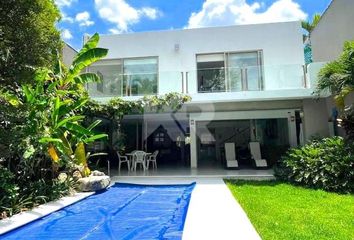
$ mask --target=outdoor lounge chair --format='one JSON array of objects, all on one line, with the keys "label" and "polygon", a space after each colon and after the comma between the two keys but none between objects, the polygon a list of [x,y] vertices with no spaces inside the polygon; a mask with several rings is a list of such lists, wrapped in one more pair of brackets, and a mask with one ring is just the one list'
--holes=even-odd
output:
[{"label": "outdoor lounge chair", "polygon": [[128,171],[130,171],[130,162],[127,156],[124,156],[120,155],[118,151],[117,150],[118,162],[118,171],[120,171],[121,167],[121,163],[127,163]]},{"label": "outdoor lounge chair", "polygon": [[250,142],[249,145],[250,150],[252,157],[255,162],[256,167],[268,167],[267,162],[264,158],[263,160],[261,156],[260,146],[259,142]]},{"label": "outdoor lounge chair", "polygon": [[153,152],[153,154],[147,157],[147,169],[149,169],[149,165],[151,161],[153,165],[152,166],[157,169],[157,156],[159,152],[158,150],[157,150]]},{"label": "outdoor lounge chair", "polygon": [[228,168],[237,168],[239,167],[238,162],[236,158],[235,147],[235,143],[225,143],[225,148],[226,166]]}]

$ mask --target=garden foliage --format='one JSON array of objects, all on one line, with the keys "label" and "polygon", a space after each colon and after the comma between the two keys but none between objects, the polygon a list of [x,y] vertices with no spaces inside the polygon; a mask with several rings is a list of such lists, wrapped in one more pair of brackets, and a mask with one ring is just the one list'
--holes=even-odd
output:
[{"label": "garden foliage", "polygon": [[309,187],[323,189],[328,191],[343,192],[354,192],[354,145],[350,143],[346,143],[342,137],[334,137],[332,138],[326,138],[319,140],[314,140],[303,146],[296,148],[290,149],[282,158],[278,168],[276,170],[277,177],[283,180]]},{"label": "garden foliage", "polygon": [[0,160],[5,159],[3,166],[8,167],[2,169],[9,183],[3,189],[15,193],[6,195],[1,201],[1,212],[7,216],[44,202],[55,199],[70,191],[72,181],[59,181],[57,178],[61,170],[67,172],[67,179],[71,179],[70,175],[78,168],[85,177],[90,173],[87,163],[87,158],[91,155],[85,151],[85,144],[108,137],[104,134],[96,133],[93,129],[101,122],[98,120],[86,125],[83,121],[85,117],[82,113],[85,105],[89,101],[89,97],[84,87],[86,83],[100,81],[100,78],[95,74],[82,71],[91,64],[99,60],[107,54],[107,49],[97,48],[99,36],[94,34],[74,59],[72,64],[68,70],[63,66],[58,55],[57,64],[52,70],[44,67],[35,69],[33,83],[29,84],[21,84],[20,88],[15,91],[10,88],[0,88],[0,98],[9,111],[3,116],[5,120],[1,122],[3,138],[5,139],[6,131],[10,132],[10,141],[4,141],[1,145],[5,148],[10,149],[9,154],[0,156]]},{"label": "garden foliage", "polygon": [[33,75],[36,68],[41,67],[45,67],[52,68],[56,62],[56,51],[61,49],[62,45],[59,31],[54,24],[60,19],[60,11],[55,5],[53,0],[2,0],[0,6],[0,85],[5,85],[13,89],[17,89],[22,83],[31,83],[33,79]]}]

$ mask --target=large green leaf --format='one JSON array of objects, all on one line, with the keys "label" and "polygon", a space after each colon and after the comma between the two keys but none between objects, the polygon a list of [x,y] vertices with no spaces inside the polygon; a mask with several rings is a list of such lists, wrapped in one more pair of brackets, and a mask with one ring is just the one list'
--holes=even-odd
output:
[{"label": "large green leaf", "polygon": [[35,98],[33,89],[28,85],[23,85],[22,88],[23,91],[27,102],[29,103],[33,103],[33,102]]},{"label": "large green leaf", "polygon": [[63,131],[58,130],[59,134],[60,134],[60,138],[62,141],[63,149],[66,154],[70,156],[73,154],[73,151],[70,143],[65,135]]},{"label": "large green leaf", "polygon": [[52,122],[53,126],[56,126],[59,118],[59,113],[60,107],[61,103],[60,105],[60,100],[58,96],[54,99],[54,105],[51,118],[52,118]]},{"label": "large green leaf", "polygon": [[100,48],[93,48],[95,49],[90,49],[85,52],[81,55],[75,60],[74,61],[69,71],[69,73],[67,77],[67,81],[71,82],[70,81],[77,76],[80,72],[93,63],[101,59],[107,55],[108,51],[108,49]]},{"label": "large green leaf", "polygon": [[86,117],[84,116],[70,116],[72,117],[65,118],[58,122],[56,126],[54,127],[57,128],[58,128],[64,125],[69,122],[76,122],[84,119]]},{"label": "large green leaf", "polygon": [[86,128],[91,131],[92,130],[103,121],[100,120],[98,120],[94,121],[91,125],[90,123],[90,126]]},{"label": "large green leaf", "polygon": [[62,64],[61,58],[59,52],[57,52],[57,59],[56,63],[54,67],[54,74],[60,77],[63,76],[63,62]]},{"label": "large green leaf", "polygon": [[59,112],[61,116],[65,115],[71,112],[80,108],[86,104],[89,99],[85,98],[82,98],[78,100],[73,104],[66,104],[61,106],[60,108],[60,112]]},{"label": "large green leaf", "polygon": [[72,131],[80,135],[84,136],[88,136],[92,135],[92,132],[89,130],[85,128],[80,125],[75,123],[67,122],[65,125],[65,126],[67,129]]},{"label": "large green leaf", "polygon": [[93,142],[99,139],[106,138],[109,136],[106,134],[98,134],[93,136],[92,136],[86,139],[84,139],[84,141],[86,144],[92,142]]},{"label": "large green leaf", "polygon": [[74,59],[74,62],[84,53],[91,49],[96,48],[99,41],[99,37],[100,38],[98,33],[95,33],[85,44],[79,52]]},{"label": "large green leaf", "polygon": [[80,84],[95,82],[101,82],[102,80],[97,74],[93,73],[84,73],[74,78],[75,83],[82,83]]},{"label": "large green leaf", "polygon": [[44,137],[40,139],[39,142],[42,143],[54,143],[52,142],[57,143],[62,143],[62,140],[58,138],[56,138]]}]

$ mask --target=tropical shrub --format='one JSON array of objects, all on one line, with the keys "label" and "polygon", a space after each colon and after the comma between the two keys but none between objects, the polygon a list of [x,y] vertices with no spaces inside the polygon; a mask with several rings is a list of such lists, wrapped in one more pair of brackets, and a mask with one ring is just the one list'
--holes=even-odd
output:
[{"label": "tropical shrub", "polygon": [[341,120],[338,121],[345,131],[347,136],[347,140],[354,141],[354,126],[352,122],[354,117],[353,104],[346,105],[345,99],[349,95],[354,93],[354,41],[351,42],[345,42],[342,54],[338,59],[327,64],[321,69],[318,76],[319,78],[316,89],[315,93],[319,94],[324,91],[328,91],[332,94],[337,107],[339,109],[340,115]]},{"label": "tropical shrub", "polygon": [[276,169],[276,176],[282,180],[289,181],[293,183],[313,188],[320,188],[328,191],[345,192],[354,192],[354,145],[345,142],[343,138],[339,137],[335,137],[331,138],[326,138],[319,140],[315,140],[301,147],[291,149],[283,156],[279,165]]},{"label": "tropical shrub", "polygon": [[8,217],[12,215],[34,207],[40,204],[46,203],[46,202],[58,199],[63,196],[68,195],[73,189],[74,183],[72,178],[67,177],[64,179],[39,179],[35,181],[27,181],[27,178],[22,178],[22,176],[16,175],[11,172],[6,168],[0,165],[0,213],[0,219]]},{"label": "tropical shrub", "polygon": [[15,183],[15,175],[12,173],[6,168],[0,165],[0,180],[1,178],[0,185],[0,219],[6,217],[7,215],[5,211],[6,206],[8,206],[17,198],[18,198],[19,193],[19,188]]}]

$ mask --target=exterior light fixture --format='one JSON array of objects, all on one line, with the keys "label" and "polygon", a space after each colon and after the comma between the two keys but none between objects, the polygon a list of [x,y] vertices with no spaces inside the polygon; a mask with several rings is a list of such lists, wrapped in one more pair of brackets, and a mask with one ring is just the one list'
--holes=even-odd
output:
[{"label": "exterior light fixture", "polygon": [[180,48],[180,45],[179,44],[175,44],[174,47],[175,52],[179,52]]}]

